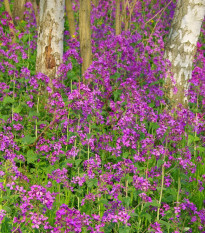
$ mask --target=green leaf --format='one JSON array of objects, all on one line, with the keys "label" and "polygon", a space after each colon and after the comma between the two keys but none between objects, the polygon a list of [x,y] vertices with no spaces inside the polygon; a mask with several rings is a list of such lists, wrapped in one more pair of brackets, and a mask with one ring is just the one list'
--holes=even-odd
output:
[{"label": "green leaf", "polygon": [[144,208],[148,207],[149,206],[159,207],[159,204],[157,200],[152,200],[154,201],[145,203]]},{"label": "green leaf", "polygon": [[183,231],[186,232],[191,229],[188,227],[184,227]]},{"label": "green leaf", "polygon": [[119,233],[129,233],[130,231],[130,227],[128,226],[122,226],[120,227],[119,228]]},{"label": "green leaf", "polygon": [[159,128],[159,127],[158,123],[154,122],[150,122],[150,128],[154,129],[154,130]]},{"label": "green leaf", "polygon": [[151,215],[147,213],[145,213],[140,216],[143,217],[146,219],[151,223]]},{"label": "green leaf", "polygon": [[203,147],[199,146],[198,148],[197,146],[197,150],[200,152],[205,152],[205,147]]},{"label": "green leaf", "polygon": [[166,222],[167,221],[160,220],[159,223],[165,226],[167,226],[165,227],[169,230],[171,227],[170,223]]},{"label": "green leaf", "polygon": [[40,121],[36,124],[39,125],[44,124],[48,125],[48,122],[46,121]]},{"label": "green leaf", "polygon": [[110,76],[110,79],[116,80],[117,79],[122,75],[118,73],[114,73],[116,74]]},{"label": "green leaf", "polygon": [[75,163],[77,167],[79,166],[82,161],[82,159],[78,159],[74,161],[76,162]]},{"label": "green leaf", "polygon": [[128,174],[126,174],[125,179],[129,182],[133,182],[133,177]]},{"label": "green leaf", "polygon": [[155,103],[150,103],[149,106],[150,107],[152,108],[155,107]]},{"label": "green leaf", "polygon": [[131,154],[128,152],[124,152],[126,153],[123,153],[122,157],[125,158],[129,158],[127,157]]},{"label": "green leaf", "polygon": [[117,90],[113,92],[114,100],[115,101],[117,101],[121,94],[121,90]]},{"label": "green leaf", "polygon": [[12,213],[12,211],[10,207],[8,206],[3,206],[3,209],[8,213]]},{"label": "green leaf", "polygon": [[159,159],[157,162],[157,168],[160,168],[164,163],[164,161]]},{"label": "green leaf", "polygon": [[108,204],[108,200],[106,199],[103,199],[99,200],[98,204],[102,204],[107,205]]},{"label": "green leaf", "polygon": [[2,115],[1,114],[0,119],[4,119],[2,120],[7,121],[10,116],[11,115]]},{"label": "green leaf", "polygon": [[30,111],[29,113],[29,117],[37,116],[41,116],[39,115],[41,114],[34,111]]},{"label": "green leaf", "polygon": [[22,109],[22,106],[18,106],[14,108],[13,111],[15,113],[20,113]]},{"label": "green leaf", "polygon": [[200,138],[196,136],[194,138],[194,142],[199,141],[200,141]]},{"label": "green leaf", "polygon": [[28,150],[27,153],[27,163],[33,163],[37,161],[37,156],[34,152],[33,150]]},{"label": "green leaf", "polygon": [[123,202],[123,206],[124,204],[127,208],[129,206],[131,198],[129,197],[123,197],[122,200]]},{"label": "green leaf", "polygon": [[113,228],[115,227],[116,223],[107,223],[104,228],[104,233],[111,233]]},{"label": "green leaf", "polygon": [[5,104],[14,103],[14,99],[9,96],[5,96],[7,97],[4,97],[3,102],[4,106]]},{"label": "green leaf", "polygon": [[90,139],[92,136],[91,132],[90,134],[87,134],[87,139]]},{"label": "green leaf", "polygon": [[95,178],[93,179],[87,180],[86,183],[88,187],[89,188],[93,188],[91,187],[96,186],[97,188],[98,180],[99,179]]},{"label": "green leaf", "polygon": [[21,141],[23,144],[28,145],[34,143],[36,139],[36,137],[31,137],[30,135],[26,135],[25,137],[21,139]]}]

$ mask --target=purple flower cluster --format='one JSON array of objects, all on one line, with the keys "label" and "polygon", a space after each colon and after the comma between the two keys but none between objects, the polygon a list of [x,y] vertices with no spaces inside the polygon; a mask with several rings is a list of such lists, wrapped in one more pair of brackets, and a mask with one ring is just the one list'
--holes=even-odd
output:
[{"label": "purple flower cluster", "polygon": [[[19,232],[37,231],[42,232],[81,232],[102,233],[109,229],[115,232],[184,232],[205,232],[204,186],[205,180],[204,168],[205,124],[204,114],[205,92],[205,83],[204,48],[202,38],[198,44],[194,64],[194,68],[189,90],[189,110],[181,106],[171,111],[167,109],[162,84],[167,72],[168,65],[164,58],[164,39],[168,32],[167,28],[173,16],[175,4],[166,0],[160,1],[137,1],[131,12],[129,4],[126,9],[130,15],[129,23],[130,30],[126,31],[123,21],[121,35],[116,36],[114,28],[115,16],[115,0],[100,0],[98,7],[92,6],[91,20],[93,61],[84,75],[86,81],[82,82],[80,71],[82,60],[80,54],[79,32],[77,26],[75,38],[71,38],[69,32],[65,31],[65,50],[62,62],[57,72],[58,79],[52,79],[41,73],[35,74],[35,55],[37,34],[35,14],[31,2],[27,2],[23,22],[18,22],[18,31],[11,23],[11,18],[6,11],[0,15],[0,129],[0,185],[1,199],[0,222],[3,229],[12,225],[12,231]],[[13,34],[8,30],[9,26],[14,29],[18,36],[16,43],[12,43]],[[72,4],[74,12],[79,11],[79,0]],[[25,29],[21,32],[21,23]]]}]

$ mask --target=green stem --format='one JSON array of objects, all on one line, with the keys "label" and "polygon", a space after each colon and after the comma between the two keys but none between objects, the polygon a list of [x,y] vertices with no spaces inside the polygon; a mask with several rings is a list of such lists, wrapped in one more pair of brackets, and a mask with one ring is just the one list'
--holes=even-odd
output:
[{"label": "green stem", "polygon": [[[138,228],[138,233],[142,232],[140,231],[141,227],[140,229],[141,223],[141,218],[139,219]],[[141,211],[142,212],[144,205],[142,202]]]},{"label": "green stem", "polygon": [[80,210],[80,202],[79,197],[77,197],[78,203],[78,210]]},{"label": "green stem", "polygon": [[[69,129],[69,125],[67,123],[67,143],[68,143]],[[69,107],[69,110],[67,119],[69,122],[70,109]],[[68,145],[66,145],[66,152],[68,148]]]},{"label": "green stem", "polygon": [[180,194],[181,186],[181,182],[180,173],[179,171],[178,178],[178,186],[177,199],[177,208],[179,205]]},{"label": "green stem", "polygon": [[[194,158],[196,158],[196,142],[194,139]],[[197,131],[195,129],[194,135],[196,139],[197,136]],[[197,96],[197,112],[198,110],[198,94]],[[198,114],[196,111],[196,121],[198,117]]]},{"label": "green stem", "polygon": [[14,109],[14,105],[15,91],[15,74],[14,72],[14,76],[13,87],[13,97],[12,110],[12,122],[13,120]]},{"label": "green stem", "polygon": [[[88,161],[90,157],[90,147],[88,143]],[[89,124],[89,136],[91,131],[90,128],[90,122]]]},{"label": "green stem", "polygon": [[125,184],[125,186],[126,198],[128,197],[128,181],[126,179]]},{"label": "green stem", "polygon": [[[36,121],[35,134],[36,138],[38,138],[38,126],[37,125],[38,121],[36,117]],[[38,95],[37,102],[37,115],[39,112],[39,97]]]},{"label": "green stem", "polygon": [[159,221],[159,213],[161,205],[162,196],[163,192],[164,180],[165,171],[164,164],[162,166],[162,175],[161,188],[160,192],[159,205],[157,211],[157,221]]}]

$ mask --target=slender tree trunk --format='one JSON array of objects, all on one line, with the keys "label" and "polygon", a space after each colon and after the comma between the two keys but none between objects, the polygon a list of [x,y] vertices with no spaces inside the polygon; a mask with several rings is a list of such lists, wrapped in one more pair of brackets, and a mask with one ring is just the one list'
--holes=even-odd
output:
[{"label": "slender tree trunk", "polygon": [[122,0],[122,17],[121,22],[124,22],[124,26],[126,28],[124,28],[126,32],[128,29],[128,22],[129,24],[127,13],[127,0]]},{"label": "slender tree trunk", "polygon": [[182,104],[187,107],[188,100],[185,94],[188,90],[188,82],[191,77],[192,73],[192,67],[194,55],[196,50],[196,46],[200,32],[201,27],[205,14],[205,0],[178,0],[177,6],[175,12],[170,32],[165,49],[165,58],[171,62],[171,71],[173,75],[173,78],[176,83],[177,92],[175,95],[173,84],[171,80],[170,75],[165,81],[165,89],[168,94],[168,98],[172,107],[176,107],[178,104]]},{"label": "slender tree trunk", "polygon": [[62,60],[63,52],[63,40],[64,24],[64,20],[65,0],[40,0],[40,15],[37,48],[36,71],[37,72],[41,72],[48,76],[52,79],[56,77],[56,71]]},{"label": "slender tree trunk", "polygon": [[75,35],[76,34],[75,23],[74,13],[72,7],[72,0],[67,0],[65,1],[66,7],[66,11],[69,24],[69,30],[71,37]]},{"label": "slender tree trunk", "polygon": [[36,0],[34,0],[32,1],[34,12],[35,13],[37,28],[39,25],[39,17],[38,6]]},{"label": "slender tree trunk", "polygon": [[99,0],[92,0],[92,1],[96,8],[98,6],[99,2]]},{"label": "slender tree trunk", "polygon": [[116,35],[122,34],[121,33],[121,21],[120,6],[120,0],[116,0],[116,10],[115,23],[115,27]]},{"label": "slender tree trunk", "polygon": [[91,24],[90,20],[91,4],[91,0],[80,0],[79,20],[79,25],[80,41],[80,45],[81,57],[83,61],[82,66],[82,75],[85,72],[92,62],[92,54],[91,35]]},{"label": "slender tree trunk", "polygon": [[[16,26],[18,24],[16,23],[20,20],[20,21],[23,20],[24,16],[25,6],[24,6],[26,2],[26,0],[15,0],[13,4],[13,9],[12,13],[13,15],[13,19]],[[16,17],[20,18],[19,19],[19,20],[16,20]]]},{"label": "slender tree trunk", "polygon": [[[11,22],[14,26],[14,24],[10,8],[9,0],[4,0],[5,9],[9,14],[11,18]],[[15,32],[13,27],[9,26],[9,29],[13,37],[12,39],[12,43],[15,43],[16,39]]]}]

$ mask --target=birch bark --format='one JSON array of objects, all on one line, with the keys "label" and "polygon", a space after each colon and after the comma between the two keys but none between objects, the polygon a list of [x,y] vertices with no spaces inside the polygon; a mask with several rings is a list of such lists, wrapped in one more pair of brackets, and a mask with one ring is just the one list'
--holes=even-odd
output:
[{"label": "birch bark", "polygon": [[169,74],[168,77],[165,81],[165,89],[167,93],[170,104],[172,107],[176,107],[179,103],[186,107],[188,103],[186,92],[188,91],[189,83],[192,73],[192,67],[194,56],[196,51],[196,47],[200,32],[201,27],[205,14],[205,0],[178,0],[171,28],[165,48],[165,58],[171,62],[171,71],[173,75],[173,78],[176,83],[177,93],[174,93],[174,87]]},{"label": "birch bark", "polygon": [[40,13],[39,26],[37,46],[36,73],[40,72],[45,74],[52,79],[56,77],[56,71],[62,60],[63,52],[63,42],[64,22],[65,0],[40,0]]}]

